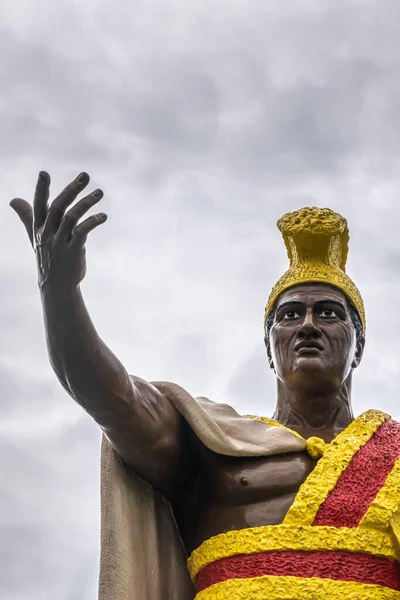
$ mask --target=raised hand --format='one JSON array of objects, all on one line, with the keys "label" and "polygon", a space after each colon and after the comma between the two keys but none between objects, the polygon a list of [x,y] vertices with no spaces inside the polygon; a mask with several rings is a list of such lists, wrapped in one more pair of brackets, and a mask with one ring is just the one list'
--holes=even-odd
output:
[{"label": "raised hand", "polygon": [[47,286],[54,287],[58,290],[67,290],[79,285],[86,273],[85,250],[85,245],[88,233],[106,220],[107,215],[100,213],[88,217],[78,224],[80,218],[103,197],[103,192],[99,189],[82,198],[67,213],[66,210],[89,183],[89,177],[88,173],[82,173],[63,190],[49,206],[48,202],[50,189],[50,175],[42,170],[39,174],[34,196],[33,207],[25,200],[18,198],[13,199],[10,204],[23,222],[36,255],[38,271],[39,287],[44,291]]}]

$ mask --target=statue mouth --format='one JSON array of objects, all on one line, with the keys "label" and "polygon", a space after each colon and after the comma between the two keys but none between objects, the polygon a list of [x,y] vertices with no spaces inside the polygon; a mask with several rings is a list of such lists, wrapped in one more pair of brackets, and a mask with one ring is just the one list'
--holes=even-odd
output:
[{"label": "statue mouth", "polygon": [[303,355],[304,354],[316,354],[322,351],[323,347],[320,343],[316,342],[303,342],[299,344],[298,345],[295,349],[298,353],[299,354]]}]

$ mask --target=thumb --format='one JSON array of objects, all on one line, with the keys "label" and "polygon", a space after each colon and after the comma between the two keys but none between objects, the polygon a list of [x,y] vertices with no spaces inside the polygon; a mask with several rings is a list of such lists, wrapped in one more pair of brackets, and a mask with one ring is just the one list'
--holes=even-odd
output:
[{"label": "thumb", "polygon": [[9,204],[18,215],[20,219],[24,225],[29,237],[32,247],[33,245],[33,214],[31,205],[26,201],[20,198],[14,198]]}]

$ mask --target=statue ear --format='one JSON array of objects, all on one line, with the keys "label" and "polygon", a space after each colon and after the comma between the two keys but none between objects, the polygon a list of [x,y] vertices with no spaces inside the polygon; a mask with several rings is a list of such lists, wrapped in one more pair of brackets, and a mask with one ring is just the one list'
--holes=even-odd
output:
[{"label": "statue ear", "polygon": [[357,368],[359,365],[362,359],[364,351],[366,341],[365,336],[360,336],[356,344],[356,349],[354,357],[352,364],[352,368]]},{"label": "statue ear", "polygon": [[271,349],[269,340],[266,336],[264,339],[264,341],[266,348],[268,360],[269,365],[271,369],[274,369],[274,365],[273,363]]}]

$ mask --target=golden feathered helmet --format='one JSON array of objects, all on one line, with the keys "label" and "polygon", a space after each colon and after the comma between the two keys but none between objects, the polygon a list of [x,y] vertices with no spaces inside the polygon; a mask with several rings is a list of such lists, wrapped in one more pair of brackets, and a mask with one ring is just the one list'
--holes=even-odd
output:
[{"label": "golden feathered helmet", "polygon": [[360,293],[355,285],[345,272],[348,250],[349,232],[346,219],[339,214],[328,208],[307,207],[286,214],[278,221],[277,225],[282,234],[288,255],[290,264],[289,268],[272,289],[265,310],[264,327],[278,297],[283,291],[295,285],[303,283],[320,282],[332,285],[342,290],[359,314],[364,334],[366,329],[366,323],[364,305]]}]

